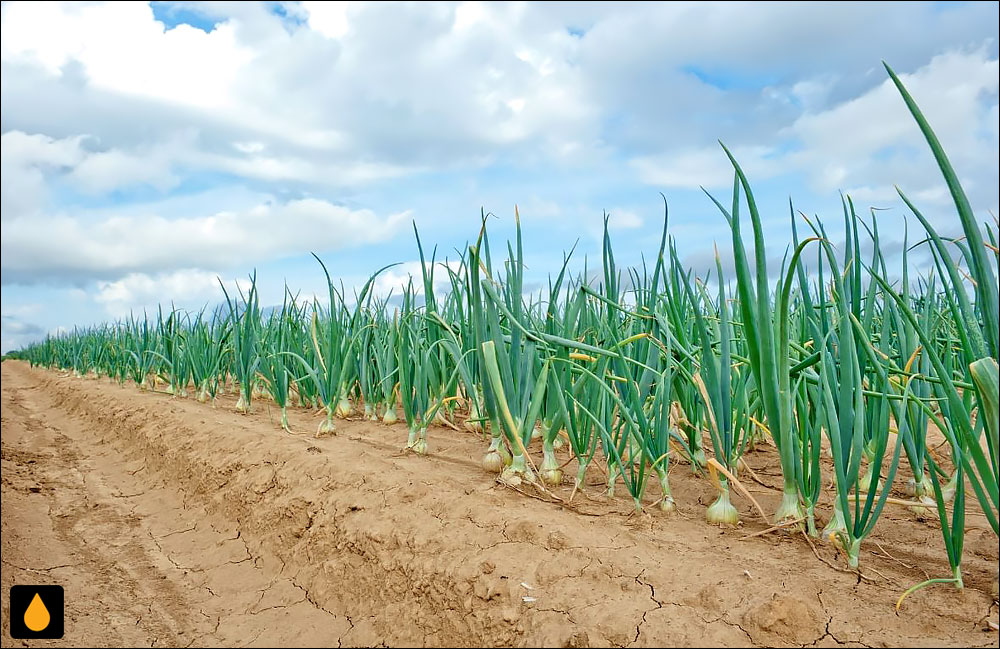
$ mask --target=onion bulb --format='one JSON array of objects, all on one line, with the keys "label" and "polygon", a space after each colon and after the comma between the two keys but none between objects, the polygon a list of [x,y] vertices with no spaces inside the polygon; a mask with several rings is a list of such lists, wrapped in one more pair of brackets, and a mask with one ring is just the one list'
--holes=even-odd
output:
[{"label": "onion bulb", "polygon": [[547,448],[543,448],[543,460],[539,468],[540,477],[544,483],[550,486],[557,486],[562,483],[563,473],[556,459],[554,451],[551,447]]},{"label": "onion bulb", "polygon": [[346,396],[341,396],[336,407],[335,412],[336,416],[340,418],[346,418],[350,416],[352,412],[352,407],[350,402]]},{"label": "onion bulb", "polygon": [[487,452],[484,456],[482,464],[485,470],[490,473],[499,473],[503,470],[504,464],[503,460],[499,452],[495,450]]},{"label": "onion bulb", "polygon": [[386,409],[382,418],[382,422],[387,425],[391,425],[397,423],[397,415],[395,407],[389,404]]},{"label": "onion bulb", "polygon": [[336,427],[334,423],[329,409],[327,409],[327,416],[320,423],[317,430],[316,437],[321,437],[332,436],[336,434]]},{"label": "onion bulb", "polygon": [[737,509],[730,503],[730,493],[728,488],[724,488],[720,492],[719,496],[713,504],[709,506],[706,512],[706,518],[709,523],[714,524],[722,524],[736,526],[739,522],[739,514]]}]

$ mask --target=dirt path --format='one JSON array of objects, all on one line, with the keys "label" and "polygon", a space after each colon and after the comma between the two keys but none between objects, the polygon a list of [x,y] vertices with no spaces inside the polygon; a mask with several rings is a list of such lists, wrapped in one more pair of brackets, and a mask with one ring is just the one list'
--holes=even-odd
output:
[{"label": "dirt path", "polygon": [[[765,527],[741,503],[746,529],[719,531],[701,519],[712,489],[682,465],[675,468],[679,516],[627,516],[628,504],[603,499],[596,488],[571,511],[497,487],[478,465],[481,443],[469,434],[434,429],[431,458],[398,454],[406,429],[345,421],[337,437],[319,440],[276,431],[264,403],[249,417],[236,415],[224,398],[217,408],[93,380],[76,379],[6,361],[2,365],[2,540],[3,646],[14,645],[7,632],[9,586],[16,583],[58,583],[66,588],[66,637],[36,645],[165,646],[428,645],[728,645],[735,646],[934,645],[997,646],[997,634],[982,629],[997,610],[986,593],[998,562],[993,532],[971,529],[967,541],[965,593],[930,588],[915,595],[897,616],[892,605],[903,587],[947,570],[936,529],[904,512],[891,512],[861,562],[866,578],[833,569],[838,559],[826,545],[813,552],[801,536],[744,537]],[[293,429],[315,429],[311,414],[294,412]],[[756,494],[768,508],[770,493]]]}]

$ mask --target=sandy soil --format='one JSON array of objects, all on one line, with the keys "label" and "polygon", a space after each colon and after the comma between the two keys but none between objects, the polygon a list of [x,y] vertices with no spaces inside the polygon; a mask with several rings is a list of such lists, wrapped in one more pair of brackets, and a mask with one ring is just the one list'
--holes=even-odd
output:
[{"label": "sandy soil", "polygon": [[[970,516],[966,544],[964,593],[945,587],[926,588],[909,598],[897,614],[893,604],[906,586],[949,572],[937,526],[898,506],[889,509],[862,553],[862,576],[846,571],[831,546],[782,532],[750,536],[769,527],[737,496],[744,526],[721,530],[704,523],[704,508],[713,498],[712,487],[683,464],[671,470],[678,515],[630,514],[630,501],[606,499],[594,485],[569,508],[499,486],[478,465],[484,446],[474,435],[437,427],[430,432],[431,456],[402,455],[406,427],[344,421],[334,438],[314,439],[316,416],[300,410],[289,415],[296,436],[279,431],[263,401],[249,417],[233,413],[233,399],[224,396],[215,407],[90,379],[76,379],[9,361],[2,364],[2,562],[3,647],[18,644],[8,636],[8,588],[15,583],[58,583],[66,588],[66,636],[34,645],[233,646],[359,645],[742,646],[997,646],[996,608],[988,594],[998,566],[998,542],[981,517]],[[777,461],[771,448],[748,457],[763,484],[751,488],[767,512],[777,505]],[[568,498],[569,484],[556,493]]]}]

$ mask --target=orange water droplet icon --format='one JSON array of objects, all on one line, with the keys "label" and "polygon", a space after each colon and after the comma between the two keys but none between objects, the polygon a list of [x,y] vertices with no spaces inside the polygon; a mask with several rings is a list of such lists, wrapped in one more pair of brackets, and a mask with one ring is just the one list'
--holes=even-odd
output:
[{"label": "orange water droplet icon", "polygon": [[45,606],[38,593],[35,594],[24,614],[24,622],[27,628],[34,632],[40,632],[46,628],[50,622],[50,614],[48,610]]}]

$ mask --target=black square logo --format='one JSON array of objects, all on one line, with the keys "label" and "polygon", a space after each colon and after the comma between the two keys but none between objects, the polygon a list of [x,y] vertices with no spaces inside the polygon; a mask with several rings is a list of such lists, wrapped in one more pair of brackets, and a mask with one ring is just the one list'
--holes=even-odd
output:
[{"label": "black square logo", "polygon": [[54,585],[15,585],[10,588],[10,611],[9,628],[11,637],[17,639],[58,639],[64,636],[64,591],[62,586]]}]

